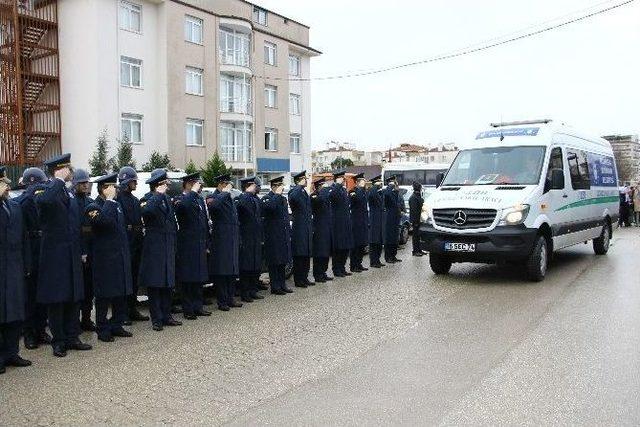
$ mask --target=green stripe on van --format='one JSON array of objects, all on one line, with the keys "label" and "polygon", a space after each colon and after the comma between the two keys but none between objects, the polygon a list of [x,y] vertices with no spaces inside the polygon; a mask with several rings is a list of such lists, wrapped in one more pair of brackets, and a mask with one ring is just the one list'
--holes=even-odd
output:
[{"label": "green stripe on van", "polygon": [[619,196],[606,196],[602,197],[590,198],[568,204],[561,207],[555,211],[560,211],[578,207],[592,205],[597,204],[610,203],[614,203],[619,201]]}]

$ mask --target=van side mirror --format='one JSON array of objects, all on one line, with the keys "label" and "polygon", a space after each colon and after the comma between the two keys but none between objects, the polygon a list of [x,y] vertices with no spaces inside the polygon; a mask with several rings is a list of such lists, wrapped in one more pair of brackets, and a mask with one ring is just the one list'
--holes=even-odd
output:
[{"label": "van side mirror", "polygon": [[561,190],[565,188],[564,170],[560,169],[553,169],[552,171],[551,180],[551,184],[550,189],[553,190]]},{"label": "van side mirror", "polygon": [[438,172],[436,176],[436,188],[440,187],[444,178],[445,174],[441,172]]}]

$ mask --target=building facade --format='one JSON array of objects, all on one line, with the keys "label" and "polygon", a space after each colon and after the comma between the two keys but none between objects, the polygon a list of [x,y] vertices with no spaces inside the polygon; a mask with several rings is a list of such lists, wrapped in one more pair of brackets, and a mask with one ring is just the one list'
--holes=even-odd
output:
[{"label": "building facade", "polygon": [[640,141],[638,135],[608,135],[602,137],[611,143],[616,162],[619,178],[623,182],[630,182],[633,186],[640,181]]},{"label": "building facade", "polygon": [[183,168],[191,161],[200,167],[217,152],[238,177],[256,173],[266,178],[311,167],[310,136],[310,92],[309,87],[310,59],[321,53],[309,46],[309,27],[242,0],[58,0],[62,134],[62,149],[73,153],[75,165],[87,165],[98,134],[105,128],[113,144],[116,138],[126,138],[133,146],[133,153],[139,165],[147,161],[152,152],[168,153],[174,167]]}]

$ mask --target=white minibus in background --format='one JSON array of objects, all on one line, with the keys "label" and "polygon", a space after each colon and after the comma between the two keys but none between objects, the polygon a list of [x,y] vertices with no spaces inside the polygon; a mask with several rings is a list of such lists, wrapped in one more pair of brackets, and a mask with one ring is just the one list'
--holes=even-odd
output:
[{"label": "white minibus in background", "polygon": [[389,177],[395,175],[397,179],[399,188],[406,190],[402,192],[405,200],[405,204],[408,204],[408,199],[411,195],[413,191],[412,184],[416,181],[422,183],[422,193],[425,200],[436,188],[437,181],[439,174],[444,174],[449,167],[449,164],[439,163],[413,162],[398,162],[394,163],[388,163],[384,165],[382,175],[384,180]]},{"label": "white minibus in background", "polygon": [[613,153],[609,142],[599,137],[587,135],[561,123],[549,120],[491,124],[491,129],[478,133],[474,140],[463,146],[437,189],[423,207],[421,238],[423,249],[430,251],[430,266],[436,274],[447,274],[454,262],[512,262],[522,265],[530,280],[539,281],[545,277],[549,260],[553,251],[592,240],[595,254],[606,255],[619,214],[618,177]]}]

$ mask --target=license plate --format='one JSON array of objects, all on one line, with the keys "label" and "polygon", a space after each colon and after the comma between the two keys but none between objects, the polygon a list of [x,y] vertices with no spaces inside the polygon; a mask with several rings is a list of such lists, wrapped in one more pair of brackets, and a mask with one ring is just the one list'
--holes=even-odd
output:
[{"label": "license plate", "polygon": [[445,242],[444,247],[445,251],[460,252],[475,252],[476,248],[476,244],[474,243],[463,243],[449,242]]}]

